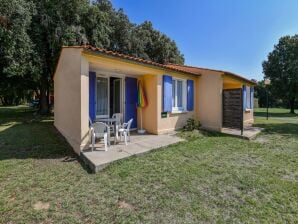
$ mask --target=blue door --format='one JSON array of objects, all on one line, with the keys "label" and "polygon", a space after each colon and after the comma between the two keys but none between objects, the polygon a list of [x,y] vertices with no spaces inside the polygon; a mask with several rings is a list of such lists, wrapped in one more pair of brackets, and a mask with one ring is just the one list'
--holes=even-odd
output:
[{"label": "blue door", "polygon": [[126,122],[132,118],[133,118],[133,122],[131,128],[137,128],[137,79],[135,78],[127,78],[129,77],[125,78],[125,122]]},{"label": "blue door", "polygon": [[95,103],[96,102],[95,99],[96,89],[95,91],[96,77],[96,73],[94,72],[89,72],[89,117],[93,123],[93,120],[94,122],[96,116]]}]

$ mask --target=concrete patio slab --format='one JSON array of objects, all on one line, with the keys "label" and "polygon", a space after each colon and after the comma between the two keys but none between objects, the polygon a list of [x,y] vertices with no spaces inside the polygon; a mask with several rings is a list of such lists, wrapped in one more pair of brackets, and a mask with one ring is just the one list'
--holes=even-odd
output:
[{"label": "concrete patio slab", "polygon": [[119,144],[111,145],[108,150],[104,152],[102,144],[96,144],[96,150],[92,151],[85,151],[80,154],[82,158],[91,169],[94,173],[101,170],[111,163],[115,161],[129,157],[133,155],[140,155],[149,151],[182,141],[182,139],[174,134],[153,135],[149,134],[139,135],[134,132],[131,136],[131,142],[129,142],[127,146],[122,142],[117,143]]},{"label": "concrete patio slab", "polygon": [[243,135],[241,135],[241,130],[238,129],[222,128],[222,130],[221,132],[225,134],[241,137],[249,140],[253,139],[264,129],[262,128],[250,126],[245,126],[247,127],[244,127]]}]

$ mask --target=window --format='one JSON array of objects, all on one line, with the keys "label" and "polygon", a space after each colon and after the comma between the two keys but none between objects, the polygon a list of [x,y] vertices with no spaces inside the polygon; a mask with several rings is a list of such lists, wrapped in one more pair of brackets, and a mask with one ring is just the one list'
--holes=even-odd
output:
[{"label": "window", "polygon": [[250,87],[248,86],[246,86],[246,107],[247,109],[251,109],[251,104],[250,106],[251,102],[251,98]]},{"label": "window", "polygon": [[108,78],[101,77],[97,77],[96,88],[96,113],[97,117],[101,118],[106,117],[110,117],[108,116],[109,108],[108,110],[109,106],[109,83]]},{"label": "window", "polygon": [[186,90],[186,81],[181,79],[177,79],[173,78],[172,83],[172,111],[182,111],[186,110],[186,95],[187,97]]},{"label": "window", "polygon": [[252,109],[253,108],[254,94],[254,88],[249,86],[243,86],[243,102],[244,110],[248,109]]}]

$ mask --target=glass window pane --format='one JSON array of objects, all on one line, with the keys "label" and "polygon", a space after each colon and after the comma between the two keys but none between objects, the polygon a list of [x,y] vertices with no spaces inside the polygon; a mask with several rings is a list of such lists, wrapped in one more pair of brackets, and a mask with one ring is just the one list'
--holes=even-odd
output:
[{"label": "glass window pane", "polygon": [[250,94],[251,96],[250,91],[250,87],[248,86],[246,86],[246,106],[247,104],[246,108],[251,108],[250,102],[251,104],[250,98]]},{"label": "glass window pane", "polygon": [[182,106],[183,91],[183,83],[180,79],[178,82],[177,80],[177,107],[182,107],[183,105]]},{"label": "glass window pane", "polygon": [[176,96],[175,98],[176,94],[176,80],[172,80],[172,107],[176,107],[176,103],[175,100]]},{"label": "glass window pane", "polygon": [[113,81],[113,107],[111,111],[113,111],[113,113],[120,113],[121,111],[121,79],[117,79]]},{"label": "glass window pane", "polygon": [[108,79],[104,78],[97,77],[97,89],[96,106],[96,114],[99,115],[108,115]]}]

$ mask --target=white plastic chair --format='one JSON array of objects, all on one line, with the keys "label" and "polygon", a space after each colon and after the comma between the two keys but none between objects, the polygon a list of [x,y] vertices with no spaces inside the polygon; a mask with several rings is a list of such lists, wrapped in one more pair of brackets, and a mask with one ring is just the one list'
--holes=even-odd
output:
[{"label": "white plastic chair", "polygon": [[133,119],[130,119],[127,123],[123,123],[123,124],[119,130],[120,136],[120,141],[124,135],[125,145],[127,145],[127,141],[130,141],[130,128],[133,121]]},{"label": "white plastic chair", "polygon": [[116,130],[113,130],[115,138],[116,138],[117,141],[118,139],[118,134],[120,125],[121,126],[123,119],[123,114],[121,113],[114,113],[112,116],[113,119],[116,119],[116,123],[115,124]]},{"label": "white plastic chair", "polygon": [[102,138],[104,141],[105,151],[109,150],[108,149],[108,145],[110,145],[110,129],[108,125],[102,122],[98,122],[92,123],[90,119],[89,118],[90,128],[90,138],[92,146],[92,151],[93,151],[95,147],[94,147],[96,139],[97,138]]},{"label": "white plastic chair", "polygon": [[121,124],[123,120],[123,114],[121,113],[114,113],[112,116],[113,119],[116,119],[116,123],[117,125],[121,125]]}]

